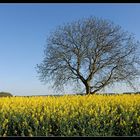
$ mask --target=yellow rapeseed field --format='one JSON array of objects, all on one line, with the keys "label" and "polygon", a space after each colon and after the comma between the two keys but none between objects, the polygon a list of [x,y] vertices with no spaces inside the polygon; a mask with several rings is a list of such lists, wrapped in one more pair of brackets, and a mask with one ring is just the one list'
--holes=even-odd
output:
[{"label": "yellow rapeseed field", "polygon": [[135,94],[127,95],[121,95],[84,95],[86,96],[75,95],[67,96],[69,95],[62,96],[56,97],[58,96],[32,97],[6,97],[0,98],[0,136],[118,136],[116,135],[123,136],[133,136],[140,135],[140,94],[133,95]]}]

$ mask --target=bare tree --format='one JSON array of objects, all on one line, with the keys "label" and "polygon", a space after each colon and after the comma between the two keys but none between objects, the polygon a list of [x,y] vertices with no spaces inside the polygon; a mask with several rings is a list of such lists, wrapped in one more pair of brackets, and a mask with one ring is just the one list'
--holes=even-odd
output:
[{"label": "bare tree", "polygon": [[40,80],[46,82],[49,80],[52,80],[57,88],[69,83],[70,81],[75,82],[81,82],[85,86],[86,94],[93,94],[105,87],[112,84],[116,82],[126,82],[132,85],[132,80],[138,76],[138,63],[139,59],[138,50],[139,42],[135,40],[134,35],[130,34],[122,29],[121,27],[108,20],[106,20],[94,17],[91,17],[83,19],[77,21],[60,26],[53,32],[51,34],[47,41],[47,46],[44,51],[45,56],[43,62],[37,66],[37,70],[40,75]]}]

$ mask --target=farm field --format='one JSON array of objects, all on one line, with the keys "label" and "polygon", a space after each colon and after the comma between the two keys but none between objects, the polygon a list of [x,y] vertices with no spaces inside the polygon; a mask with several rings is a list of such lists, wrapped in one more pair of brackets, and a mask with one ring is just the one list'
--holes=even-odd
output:
[{"label": "farm field", "polygon": [[119,95],[87,95],[83,96],[79,95],[74,95],[68,96],[68,95],[56,97],[55,96],[33,97],[4,97],[0,98],[0,136],[140,136],[140,94],[123,95]]}]

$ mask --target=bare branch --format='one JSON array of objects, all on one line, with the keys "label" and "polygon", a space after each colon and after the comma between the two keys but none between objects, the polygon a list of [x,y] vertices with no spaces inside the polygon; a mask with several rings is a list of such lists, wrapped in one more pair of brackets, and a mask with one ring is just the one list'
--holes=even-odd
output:
[{"label": "bare branch", "polygon": [[116,82],[124,82],[131,83],[132,80],[139,76],[140,72],[139,71],[140,59],[139,52],[139,42],[135,40],[134,36],[125,31],[119,26],[107,20],[100,19],[95,17],[91,17],[83,19],[77,21],[60,26],[53,32],[51,34],[47,41],[47,45],[44,51],[45,56],[42,63],[39,65],[37,65],[37,71],[40,75],[40,80],[43,82],[47,82],[50,80],[54,83],[54,87],[59,88],[64,86],[71,82],[75,83],[80,81],[84,85],[86,90],[86,94],[94,93],[98,91],[107,86]]}]

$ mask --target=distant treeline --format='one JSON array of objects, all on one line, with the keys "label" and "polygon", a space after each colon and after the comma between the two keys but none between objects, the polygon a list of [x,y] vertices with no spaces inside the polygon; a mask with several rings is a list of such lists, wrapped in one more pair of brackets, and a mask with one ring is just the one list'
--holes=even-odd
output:
[{"label": "distant treeline", "polygon": [[0,97],[14,96],[10,93],[8,92],[0,92]]},{"label": "distant treeline", "polygon": [[[58,95],[54,95],[52,94],[52,95],[49,94],[49,95],[29,95],[29,96],[24,96],[24,97],[35,97],[35,96],[43,96],[46,97],[46,96],[54,96],[54,97],[64,96],[64,95],[68,95],[68,96],[80,95],[83,96],[86,95],[85,93],[76,93],[76,94],[58,94]],[[140,92],[124,92],[124,93],[96,93],[97,96],[99,94],[100,95],[140,94]],[[0,97],[5,97],[5,96],[13,96],[11,93],[8,93],[8,92],[0,92]],[[20,97],[20,96],[14,96],[14,97]],[[22,97],[23,97],[23,96]]]},{"label": "distant treeline", "polygon": [[140,92],[125,92],[122,94],[140,94]]},{"label": "distant treeline", "polygon": [[[140,94],[140,92],[125,92],[123,93],[96,93],[97,96],[99,94],[104,95],[114,95],[127,94]],[[75,95],[81,95],[82,96],[87,94],[85,93],[78,93],[74,94],[64,94],[66,95],[70,95],[68,96]],[[33,95],[36,96],[64,96],[61,94],[59,95]]]}]

